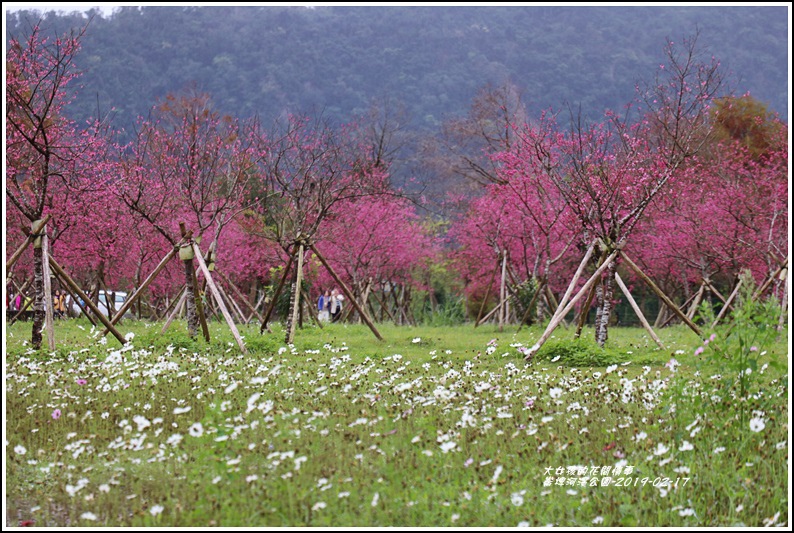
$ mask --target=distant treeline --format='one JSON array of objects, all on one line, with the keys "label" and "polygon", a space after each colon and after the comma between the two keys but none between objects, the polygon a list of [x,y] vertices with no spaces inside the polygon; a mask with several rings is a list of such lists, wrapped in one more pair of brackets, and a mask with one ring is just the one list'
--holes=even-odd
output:
[{"label": "distant treeline", "polygon": [[[502,7],[232,7],[145,7],[122,7],[107,19],[95,10],[76,63],[83,72],[82,87],[68,110],[79,123],[114,108],[114,125],[126,128],[167,94],[192,86],[211,95],[218,110],[240,117],[260,116],[264,122],[289,112],[320,112],[331,120],[346,122],[378,100],[404,104],[415,130],[431,131],[450,117],[465,115],[477,91],[487,84],[511,83],[520,88],[530,113],[545,109],[574,109],[596,119],[607,109],[621,110],[633,98],[635,82],[651,77],[661,61],[666,37],[677,41],[700,30],[701,49],[718,57],[733,76],[736,94],[748,93],[785,118],[788,112],[788,19],[786,6],[598,7],[524,6]],[[86,24],[87,16],[81,13],[59,15],[22,11],[7,15],[7,37],[22,35],[39,19],[46,32],[63,33]]]}]

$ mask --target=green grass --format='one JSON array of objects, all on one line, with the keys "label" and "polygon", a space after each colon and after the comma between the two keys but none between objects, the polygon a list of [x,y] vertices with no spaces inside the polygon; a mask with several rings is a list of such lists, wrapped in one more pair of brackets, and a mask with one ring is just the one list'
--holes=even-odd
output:
[{"label": "green grass", "polygon": [[[641,329],[612,328],[606,349],[591,343],[592,330],[574,343],[571,330],[560,328],[530,363],[519,353],[542,334],[538,328],[497,330],[494,326],[401,327],[379,324],[382,342],[364,325],[336,325],[298,330],[294,346],[285,346],[283,331],[275,324],[273,334],[259,335],[258,324],[240,329],[251,354],[243,357],[224,325],[211,323],[211,343],[188,337],[181,323],[160,334],[160,326],[127,321],[120,332],[135,335],[125,348],[111,335],[100,345],[86,321],[61,321],[56,326],[57,349],[52,353],[27,350],[31,324],[16,324],[6,331],[6,498],[11,524],[32,519],[39,526],[159,526],[465,527],[566,526],[757,526],[786,523],[788,504],[788,378],[786,333],[764,353],[761,363],[781,363],[758,369],[752,395],[738,399],[735,383],[717,364],[693,355],[701,342],[690,330],[674,326],[658,332],[666,348],[660,350]],[[617,476],[631,486],[589,486],[592,467],[633,467],[632,474]],[[754,432],[735,406],[739,403],[765,426]],[[555,485],[560,476],[575,480],[576,485]],[[678,486],[661,487],[665,477]],[[571,475],[552,473],[572,467]]]}]

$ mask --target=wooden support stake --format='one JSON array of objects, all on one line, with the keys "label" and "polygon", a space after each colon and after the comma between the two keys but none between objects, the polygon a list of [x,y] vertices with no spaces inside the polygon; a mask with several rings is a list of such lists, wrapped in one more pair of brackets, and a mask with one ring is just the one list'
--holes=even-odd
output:
[{"label": "wooden support stake", "polygon": [[294,340],[294,336],[297,324],[299,311],[302,279],[302,275],[304,254],[304,245],[302,241],[298,246],[297,259],[295,290],[293,297],[292,315],[289,323],[289,327],[286,335],[285,342],[288,344],[292,344]]},{"label": "wooden support stake", "polygon": [[689,309],[687,313],[687,317],[692,320],[697,309],[702,299],[703,295],[705,291],[705,283],[701,283],[701,284]]},{"label": "wooden support stake", "polygon": [[475,329],[480,322],[483,312],[492,288],[497,270],[499,267],[499,259],[497,259],[497,263],[495,267],[492,271],[492,275],[488,284],[485,295],[483,299],[477,316],[475,322]]},{"label": "wooden support stake", "polygon": [[526,360],[531,359],[534,355],[546,341],[562,320],[565,315],[572,309],[575,304],[591,287],[600,277],[603,272],[615,258],[620,250],[615,250],[610,254],[573,298],[569,302],[562,311],[559,311],[552,319],[544,332],[538,340],[528,351],[525,357]]},{"label": "wooden support stake", "polygon": [[207,285],[215,298],[216,302],[220,309],[238,345],[243,353],[247,355],[248,352],[231,317],[222,300],[220,293],[217,288],[205,263],[197,244],[193,241],[192,245],[195,252],[197,262],[207,282]]},{"label": "wooden support stake", "polygon": [[[30,232],[25,240],[12,255],[6,264],[6,271],[9,271],[26,249],[35,240],[37,233],[38,235],[51,218],[52,217],[51,213],[48,213]],[[22,229],[27,233],[27,229],[26,227]]]},{"label": "wooden support stake", "polygon": [[716,296],[724,305],[726,301],[726,300],[723,296],[714,286],[710,281],[711,280],[704,279],[703,281],[710,292]]},{"label": "wooden support stake", "polygon": [[312,304],[311,306],[312,301],[306,291],[302,289],[303,301],[306,302],[308,309],[308,313],[313,323],[321,328],[322,330],[323,326],[317,315],[318,308],[317,310]]},{"label": "wooden support stake", "polygon": [[46,229],[41,238],[42,256],[45,260],[42,261],[45,304],[45,317],[48,345],[50,350],[55,350],[54,319],[54,305],[52,293],[50,268],[49,263],[45,258],[49,257],[49,241]]},{"label": "wooden support stake", "polygon": [[501,282],[500,287],[500,301],[501,301],[498,319],[498,330],[503,331],[505,321],[507,313],[505,312],[507,307],[506,290],[506,278],[507,258],[507,254],[506,250],[503,250],[502,257]]},{"label": "wooden support stake", "polygon": [[[166,255],[148,277],[144,281],[141,285],[126,301],[110,321],[114,325],[134,303],[148,286],[173,257],[178,253],[178,244]],[[102,334],[104,336],[109,332],[106,328]]]},{"label": "wooden support stake", "polygon": [[517,332],[520,332],[530,313],[540,294],[543,289],[543,285],[545,285],[546,281],[545,279],[539,283],[537,288],[530,301],[523,315],[518,328]]},{"label": "wooden support stake", "polygon": [[664,348],[663,344],[653,330],[626,286],[617,272],[615,274],[615,279],[618,285],[626,297],[638,318],[651,337],[660,348]]},{"label": "wooden support stake", "polygon": [[484,323],[490,318],[498,311],[502,309],[508,299],[512,298],[512,295],[508,295],[506,299],[501,301],[490,311],[482,318],[480,323]]},{"label": "wooden support stake", "polygon": [[388,306],[380,297],[376,292],[371,293],[375,298],[381,307],[381,310],[385,312],[389,317],[396,326],[397,324],[397,320],[392,313]]},{"label": "wooden support stake", "polygon": [[585,301],[580,310],[579,317],[577,325],[577,329],[574,335],[574,338],[579,338],[584,327],[587,321],[592,302],[595,297],[597,290],[597,284],[593,284],[591,288]]},{"label": "wooden support stake", "polygon": [[233,293],[242,301],[244,305],[248,307],[248,310],[252,312],[251,318],[243,321],[247,324],[255,314],[261,323],[262,318],[255,307],[251,305],[249,301],[231,281],[227,276],[225,276],[216,266],[215,272],[220,276],[221,280],[225,282],[227,286],[231,288]]},{"label": "wooden support stake", "polygon": [[[557,318],[557,314],[563,307],[567,305],[569,299],[578,281],[585,269],[594,251],[597,240],[594,240],[587,249],[567,289],[556,308],[552,316],[552,320]],[[548,294],[552,293],[551,292],[549,285],[544,284]],[[606,252],[604,252],[601,257],[602,262],[605,257]]]},{"label": "wooden support stake", "polygon": [[790,270],[786,269],[785,274],[782,297],[781,302],[781,310],[778,323],[777,329],[780,333],[782,331],[785,323],[785,318],[787,311],[788,300],[789,286],[789,271]]},{"label": "wooden support stake", "polygon": [[702,331],[675,305],[653,281],[624,253],[621,253],[621,256],[629,267],[656,293],[658,297],[662,299],[667,306],[677,315],[702,339],[703,335]]},{"label": "wooden support stake", "polygon": [[[697,291],[689,296],[685,302],[678,308],[680,310],[685,308],[690,305],[690,304],[694,299],[697,295]],[[662,323],[661,327],[667,326],[672,320],[672,319],[678,317],[675,313],[670,316],[666,318],[664,322]]]},{"label": "wooden support stake", "polygon": [[310,248],[333,278],[340,286],[343,292],[362,317],[362,318],[374,334],[379,340],[383,340],[383,338],[380,334],[377,329],[368,316],[361,308],[352,295],[348,288],[326,261],[313,244],[309,244]]},{"label": "wooden support stake", "polygon": [[127,343],[127,341],[100,311],[96,306],[64,270],[58,264],[51,255],[48,255],[49,264],[61,277],[80,298],[84,300],[86,304],[96,316],[113,334],[121,343],[122,345]]},{"label": "wooden support stake", "polygon": [[270,331],[267,325],[284,285],[288,275],[294,257],[290,254],[287,264],[277,287],[260,326],[260,334],[266,329]]},{"label": "wooden support stake", "polygon": [[774,280],[780,275],[787,264],[787,260],[781,264],[778,268],[752,296],[752,300],[757,300],[767,289]]},{"label": "wooden support stake", "polygon": [[[164,333],[171,323],[176,317],[180,312],[183,305],[187,297],[187,286],[183,285],[177,297],[172,301],[173,309],[171,313],[167,318],[161,330],[161,334]],[[169,311],[166,309],[166,313]]]}]

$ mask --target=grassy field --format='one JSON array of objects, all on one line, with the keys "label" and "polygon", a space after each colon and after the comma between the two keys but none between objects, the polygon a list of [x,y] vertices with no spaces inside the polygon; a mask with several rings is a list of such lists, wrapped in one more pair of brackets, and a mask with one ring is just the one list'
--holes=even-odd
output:
[{"label": "grassy field", "polygon": [[[258,335],[258,325],[241,330],[251,354],[244,357],[223,325],[211,323],[212,342],[189,339],[181,323],[160,334],[160,326],[128,320],[120,329],[131,341],[122,347],[114,337],[101,338],[83,319],[57,322],[55,353],[29,351],[30,324],[15,324],[6,331],[5,392],[5,499],[10,525],[63,526],[142,526],[485,527],[548,526],[743,526],[789,525],[788,332],[762,346],[724,342],[717,357],[690,331],[676,325],[658,332],[666,348],[660,350],[640,328],[611,328],[607,349],[595,347],[587,330],[581,342],[572,342],[573,331],[560,328],[531,363],[520,353],[541,335],[538,328],[496,330],[493,326],[408,327],[378,326],[385,340],[379,342],[365,325],[337,325],[299,330],[294,345],[286,346],[278,324],[272,334]],[[752,371],[732,372],[749,353]],[[718,331],[711,346],[722,341]]]}]

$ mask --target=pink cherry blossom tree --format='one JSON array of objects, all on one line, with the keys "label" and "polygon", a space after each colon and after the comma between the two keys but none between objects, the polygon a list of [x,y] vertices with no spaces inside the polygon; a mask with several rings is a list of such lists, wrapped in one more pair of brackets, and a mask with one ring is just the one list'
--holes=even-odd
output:
[{"label": "pink cherry blossom tree", "polygon": [[[85,27],[66,36],[50,38],[44,37],[39,27],[35,25],[25,37],[11,36],[6,55],[6,197],[11,208],[18,211],[32,224],[41,219],[50,210],[55,216],[62,207],[61,195],[52,193],[57,187],[66,186],[104,154],[104,127],[99,121],[80,131],[65,115],[65,107],[69,101],[67,89],[78,75],[73,62],[80,48],[80,42],[86,31]],[[41,332],[45,316],[45,286],[49,286],[49,279],[45,279],[48,243],[46,236],[34,243],[33,257],[34,285],[33,323],[31,344],[36,349],[40,349],[42,338]]]}]

